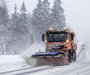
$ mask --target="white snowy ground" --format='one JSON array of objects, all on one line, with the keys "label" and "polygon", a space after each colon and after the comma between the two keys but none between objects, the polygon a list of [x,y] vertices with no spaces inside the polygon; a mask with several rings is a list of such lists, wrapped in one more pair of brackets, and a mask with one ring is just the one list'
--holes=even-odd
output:
[{"label": "white snowy ground", "polygon": [[12,70],[21,69],[23,67],[27,66],[24,60],[23,61],[23,57],[22,59],[19,55],[0,55],[0,72],[4,72]]},{"label": "white snowy ground", "polygon": [[[14,70],[18,70],[30,67],[33,65],[29,66],[27,65],[25,59],[24,61],[23,57],[30,57],[34,52],[39,51],[45,49],[43,44],[43,48],[41,42],[40,44],[34,43],[31,47],[26,50],[26,52],[25,52],[21,55],[0,55],[0,73],[12,71]],[[1,75],[2,74],[0,74],[0,75]]]},{"label": "white snowy ground", "polygon": [[[77,51],[77,61],[69,64],[70,65],[60,66],[45,66],[33,67],[32,65],[30,66],[27,65],[25,61],[26,60],[24,60],[26,57],[29,58],[30,58],[31,54],[32,54],[37,51],[42,51],[43,49],[43,52],[45,47],[44,45],[35,43],[35,44],[31,46],[31,47],[27,49],[28,50],[21,55],[23,56],[16,55],[4,55],[0,56],[0,75],[90,75],[90,53],[89,55],[90,51],[90,47],[88,44],[87,48],[78,48],[81,50]],[[29,59],[28,62],[32,61],[32,59]],[[23,58],[24,56],[24,59],[23,59]]]}]

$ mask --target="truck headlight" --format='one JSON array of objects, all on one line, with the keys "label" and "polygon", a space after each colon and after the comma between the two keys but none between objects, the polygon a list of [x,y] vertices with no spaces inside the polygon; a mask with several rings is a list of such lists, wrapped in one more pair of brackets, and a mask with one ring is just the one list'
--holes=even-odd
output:
[{"label": "truck headlight", "polygon": [[69,40],[66,40],[67,43],[69,43]]}]

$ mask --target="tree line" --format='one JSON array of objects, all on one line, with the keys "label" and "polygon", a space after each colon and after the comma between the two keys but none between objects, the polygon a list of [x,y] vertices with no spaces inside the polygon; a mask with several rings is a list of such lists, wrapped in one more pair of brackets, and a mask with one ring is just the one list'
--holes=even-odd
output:
[{"label": "tree line", "polygon": [[34,9],[32,14],[28,13],[27,15],[27,11],[24,1],[23,1],[21,6],[19,10],[20,10],[20,12],[16,11],[18,10],[17,4],[14,5],[14,13],[10,14],[9,13],[7,4],[6,0],[0,0],[0,41],[1,39],[0,46],[0,54],[18,54],[22,52],[28,47],[34,43],[35,41],[37,42],[41,42],[41,37],[43,33],[47,30],[49,26],[53,26],[55,29],[60,30],[65,26],[65,19],[64,10],[61,5],[62,5],[62,4],[61,0],[55,0],[52,9],[50,6],[50,2],[47,0],[38,0],[38,3]]}]

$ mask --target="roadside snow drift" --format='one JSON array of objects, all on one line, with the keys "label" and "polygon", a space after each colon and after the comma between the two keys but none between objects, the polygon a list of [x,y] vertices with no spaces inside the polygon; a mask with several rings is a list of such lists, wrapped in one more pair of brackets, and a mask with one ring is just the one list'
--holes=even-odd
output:
[{"label": "roadside snow drift", "polygon": [[82,47],[81,48],[77,56],[77,62],[86,62],[86,48]]},{"label": "roadside snow drift", "polygon": [[0,55],[0,72],[3,72],[16,69],[24,67],[26,65],[24,60],[18,55]]},{"label": "roadside snow drift", "polygon": [[87,44],[86,55],[87,62],[90,62],[90,42],[88,43]]}]

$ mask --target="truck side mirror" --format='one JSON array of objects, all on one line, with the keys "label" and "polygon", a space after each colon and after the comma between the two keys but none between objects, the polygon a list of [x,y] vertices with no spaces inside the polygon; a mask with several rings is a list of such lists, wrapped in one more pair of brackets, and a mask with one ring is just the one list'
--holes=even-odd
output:
[{"label": "truck side mirror", "polygon": [[45,34],[43,34],[42,36],[42,40],[43,42],[45,38]]}]

